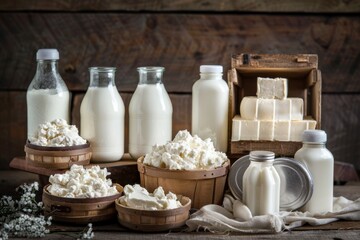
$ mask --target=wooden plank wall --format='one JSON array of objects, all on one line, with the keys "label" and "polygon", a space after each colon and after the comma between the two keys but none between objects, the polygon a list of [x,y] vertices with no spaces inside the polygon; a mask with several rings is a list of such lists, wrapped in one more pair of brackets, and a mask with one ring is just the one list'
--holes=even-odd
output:
[{"label": "wooden plank wall", "polygon": [[117,86],[127,106],[138,80],[136,66],[159,65],[166,67],[164,81],[167,89],[170,94],[174,108],[174,133],[181,129],[191,129],[191,88],[199,73],[199,65],[204,64],[220,64],[229,70],[231,54],[248,52],[255,53],[313,53],[319,55],[319,67],[322,71],[323,85],[322,126],[328,134],[328,147],[333,153],[336,160],[353,164],[360,170],[360,16],[360,1],[289,0],[245,0],[241,1],[183,0],[130,1],[122,0],[85,1],[65,0],[50,1],[44,0],[2,0],[0,6],[0,170],[8,170],[8,163],[15,156],[24,155],[23,148],[26,137],[26,90],[34,75],[36,67],[35,54],[38,48],[54,47],[60,50],[60,72],[73,94],[72,122],[79,124],[79,106],[89,81],[88,66],[117,66]]}]

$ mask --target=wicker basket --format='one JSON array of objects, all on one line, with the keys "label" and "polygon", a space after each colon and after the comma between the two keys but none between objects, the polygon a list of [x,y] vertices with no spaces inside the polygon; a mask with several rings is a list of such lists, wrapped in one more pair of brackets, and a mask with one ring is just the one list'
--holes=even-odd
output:
[{"label": "wicker basket", "polygon": [[82,165],[86,165],[90,163],[91,155],[92,155],[91,148],[89,143],[82,145],[73,146],[67,147],[47,147],[30,144],[31,143],[27,142],[24,148],[26,155],[26,159],[27,163],[38,167],[42,167],[50,169],[69,169],[73,164]]},{"label": "wicker basket", "polygon": [[138,170],[140,173],[140,178],[141,186],[146,188],[149,192],[153,192],[159,186],[163,187],[164,191],[170,191],[174,193],[189,197],[192,202],[192,207],[198,209],[207,204],[222,204],[227,175],[229,171],[230,163],[229,159],[222,167],[210,170],[172,170],[154,167],[143,164],[144,157],[138,158]]},{"label": "wicker basket", "polygon": [[47,190],[48,185],[45,186],[43,190],[42,200],[44,204],[44,212],[45,216],[52,216],[54,221],[65,222],[70,223],[81,224],[85,224],[95,222],[104,221],[116,218],[115,200],[120,197],[123,190],[122,186],[116,184],[119,193],[111,196],[95,198],[68,198],[55,196],[50,194]]},{"label": "wicker basket", "polygon": [[179,200],[183,206],[175,209],[163,210],[143,210],[131,208],[121,205],[118,200],[115,201],[116,207],[118,214],[118,220],[120,224],[130,229],[139,231],[148,232],[152,232],[165,231],[183,226],[189,217],[189,212],[191,205],[191,200],[187,197],[182,196],[178,195]]}]

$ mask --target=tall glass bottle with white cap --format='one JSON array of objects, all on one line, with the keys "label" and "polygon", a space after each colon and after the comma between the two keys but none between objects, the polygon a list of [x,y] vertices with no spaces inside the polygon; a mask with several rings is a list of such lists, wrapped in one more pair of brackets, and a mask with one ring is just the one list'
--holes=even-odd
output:
[{"label": "tall glass bottle with white cap", "polygon": [[308,211],[312,213],[317,213],[331,211],[333,210],[333,183],[334,163],[334,159],[332,154],[326,147],[327,136],[324,130],[306,130],[303,134],[303,146],[295,154],[294,159],[304,162],[312,175],[313,181],[313,192],[312,196],[305,206],[301,209],[304,211]]},{"label": "tall glass bottle with white cap", "polygon": [[69,123],[70,117],[70,95],[65,83],[59,74],[58,67],[59,53],[57,49],[39,49],[37,52],[37,69],[34,77],[27,90],[27,134],[28,138],[32,137],[37,129],[38,125],[59,118],[64,119]]},{"label": "tall glass bottle with white cap", "polygon": [[172,116],[173,110],[171,101],[162,81],[164,67],[139,67],[137,69],[139,73],[139,83],[131,99],[129,106],[129,153],[133,158],[137,158],[151,152],[153,145],[157,144],[162,145],[171,140],[172,136]]},{"label": "tall glass bottle with white cap", "polygon": [[192,134],[198,136],[203,139],[210,138],[214,144],[215,149],[219,151],[226,152],[227,150],[228,124],[228,115],[229,89],[227,83],[222,78],[223,67],[219,65],[202,65],[200,68],[200,79],[195,82],[192,88]]}]

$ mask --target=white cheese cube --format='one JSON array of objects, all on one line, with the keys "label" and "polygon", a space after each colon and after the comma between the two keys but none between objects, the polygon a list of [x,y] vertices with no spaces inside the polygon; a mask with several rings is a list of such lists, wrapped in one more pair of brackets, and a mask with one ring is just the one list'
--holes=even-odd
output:
[{"label": "white cheese cube", "polygon": [[291,126],[290,121],[276,121],[274,127],[274,140],[277,141],[289,141],[290,139],[290,128]]},{"label": "white cheese cube", "polygon": [[302,141],[302,137],[303,131],[307,130],[311,130],[315,129],[316,125],[316,121],[314,120],[310,117],[305,120],[293,121],[291,122],[290,141],[295,141],[300,142]]},{"label": "white cheese cube", "polygon": [[291,120],[303,120],[303,111],[304,113],[303,107],[304,103],[302,98],[291,98]]},{"label": "white cheese cube", "polygon": [[259,120],[275,120],[275,101],[272,99],[258,99],[258,111],[257,115]]},{"label": "white cheese cube", "polygon": [[240,106],[240,110],[241,118],[251,120],[257,119],[258,117],[258,98],[256,97],[244,97],[241,101]]},{"label": "white cheese cube", "polygon": [[272,141],[274,140],[274,128],[275,122],[273,121],[259,121],[259,127],[260,125],[259,132],[259,140],[263,140]]},{"label": "white cheese cube", "polygon": [[233,118],[233,122],[232,127],[233,125],[232,134],[232,141],[245,140],[259,140],[259,121],[257,120],[247,120],[243,119],[238,115]]},{"label": "white cheese cube", "polygon": [[258,98],[271,99],[283,99],[287,98],[288,88],[287,79],[285,78],[264,78],[258,77],[257,80],[257,94]]},{"label": "white cheese cube", "polygon": [[275,120],[281,120],[279,121],[287,120],[291,120],[292,116],[291,116],[292,114],[291,113],[292,99],[288,98],[288,99],[279,100],[277,99],[273,102],[275,102]]}]

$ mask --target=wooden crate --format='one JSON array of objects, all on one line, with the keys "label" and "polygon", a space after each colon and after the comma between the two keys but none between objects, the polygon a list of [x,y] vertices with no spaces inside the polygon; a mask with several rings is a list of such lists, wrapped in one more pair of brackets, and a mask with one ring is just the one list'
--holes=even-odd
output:
[{"label": "wooden crate", "polygon": [[265,150],[272,151],[279,156],[293,156],[298,149],[302,146],[302,142],[268,141],[231,141],[232,129],[232,120],[234,116],[240,114],[240,103],[243,97],[248,96],[256,96],[257,84],[257,77],[284,77],[288,79],[288,97],[298,97],[304,99],[304,116],[309,116],[317,121],[316,128],[321,129],[321,73],[318,69],[318,59],[317,55],[311,54],[283,55],[285,54],[241,54],[232,56],[231,68],[228,72],[228,82],[230,90],[229,113],[229,130],[228,153],[231,158],[245,155],[254,150]]}]

